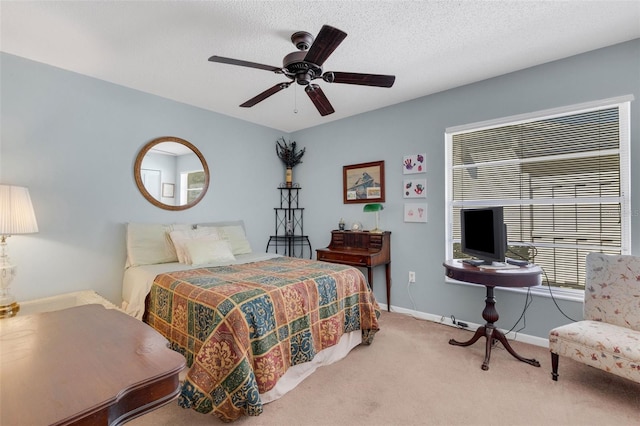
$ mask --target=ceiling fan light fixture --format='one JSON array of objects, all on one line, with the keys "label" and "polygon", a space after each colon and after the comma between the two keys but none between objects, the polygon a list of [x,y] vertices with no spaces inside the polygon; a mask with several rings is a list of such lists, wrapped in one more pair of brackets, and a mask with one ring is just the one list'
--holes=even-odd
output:
[{"label": "ceiling fan light fixture", "polygon": [[300,85],[306,86],[310,84],[312,79],[311,73],[309,70],[308,72],[296,74],[296,82]]}]

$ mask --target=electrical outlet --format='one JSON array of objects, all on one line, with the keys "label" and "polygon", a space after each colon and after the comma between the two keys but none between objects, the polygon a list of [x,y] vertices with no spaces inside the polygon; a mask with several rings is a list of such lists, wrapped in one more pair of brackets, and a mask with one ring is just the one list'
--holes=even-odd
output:
[{"label": "electrical outlet", "polygon": [[409,279],[408,277],[409,283],[415,283],[416,279],[415,272],[413,271],[409,271]]}]

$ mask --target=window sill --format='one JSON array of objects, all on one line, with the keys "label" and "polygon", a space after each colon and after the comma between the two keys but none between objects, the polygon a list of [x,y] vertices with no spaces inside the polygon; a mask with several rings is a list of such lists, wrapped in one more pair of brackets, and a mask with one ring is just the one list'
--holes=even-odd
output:
[{"label": "window sill", "polygon": [[[540,297],[553,298],[557,300],[562,300],[583,303],[584,301],[584,290],[579,290],[559,288],[551,287],[551,292],[548,286],[544,285],[539,285],[532,287],[495,287],[498,289],[511,292],[526,294],[529,289],[531,295]],[[470,283],[454,280],[449,278],[445,278],[445,283],[477,287],[479,284]]]}]

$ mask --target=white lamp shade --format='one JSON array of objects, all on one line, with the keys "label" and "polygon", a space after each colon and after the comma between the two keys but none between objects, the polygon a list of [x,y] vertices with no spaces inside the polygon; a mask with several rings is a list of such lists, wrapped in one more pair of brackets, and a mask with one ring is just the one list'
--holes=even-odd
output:
[{"label": "white lamp shade", "polygon": [[0,185],[0,235],[12,235],[38,232],[38,227],[28,188],[9,185]]}]

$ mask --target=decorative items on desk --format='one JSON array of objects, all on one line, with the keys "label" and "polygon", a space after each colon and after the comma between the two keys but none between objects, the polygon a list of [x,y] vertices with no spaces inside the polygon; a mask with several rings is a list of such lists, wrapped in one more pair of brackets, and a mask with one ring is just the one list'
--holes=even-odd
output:
[{"label": "decorative items on desk", "polygon": [[379,212],[384,209],[383,205],[379,203],[371,203],[369,204],[365,204],[363,208],[364,213],[365,212],[375,212],[375,228],[370,231],[372,233],[382,233],[382,231],[379,227]]},{"label": "decorative items on desk", "polygon": [[343,218],[340,218],[338,225],[339,230],[344,231],[345,229],[345,223]]},{"label": "decorative items on desk", "polygon": [[285,182],[285,187],[289,188],[293,187],[292,171],[294,167],[302,162],[302,158],[306,150],[306,147],[301,150],[297,150],[297,143],[293,141],[286,142],[284,138],[282,137],[276,141],[276,151],[277,155],[282,161],[286,167]]}]

